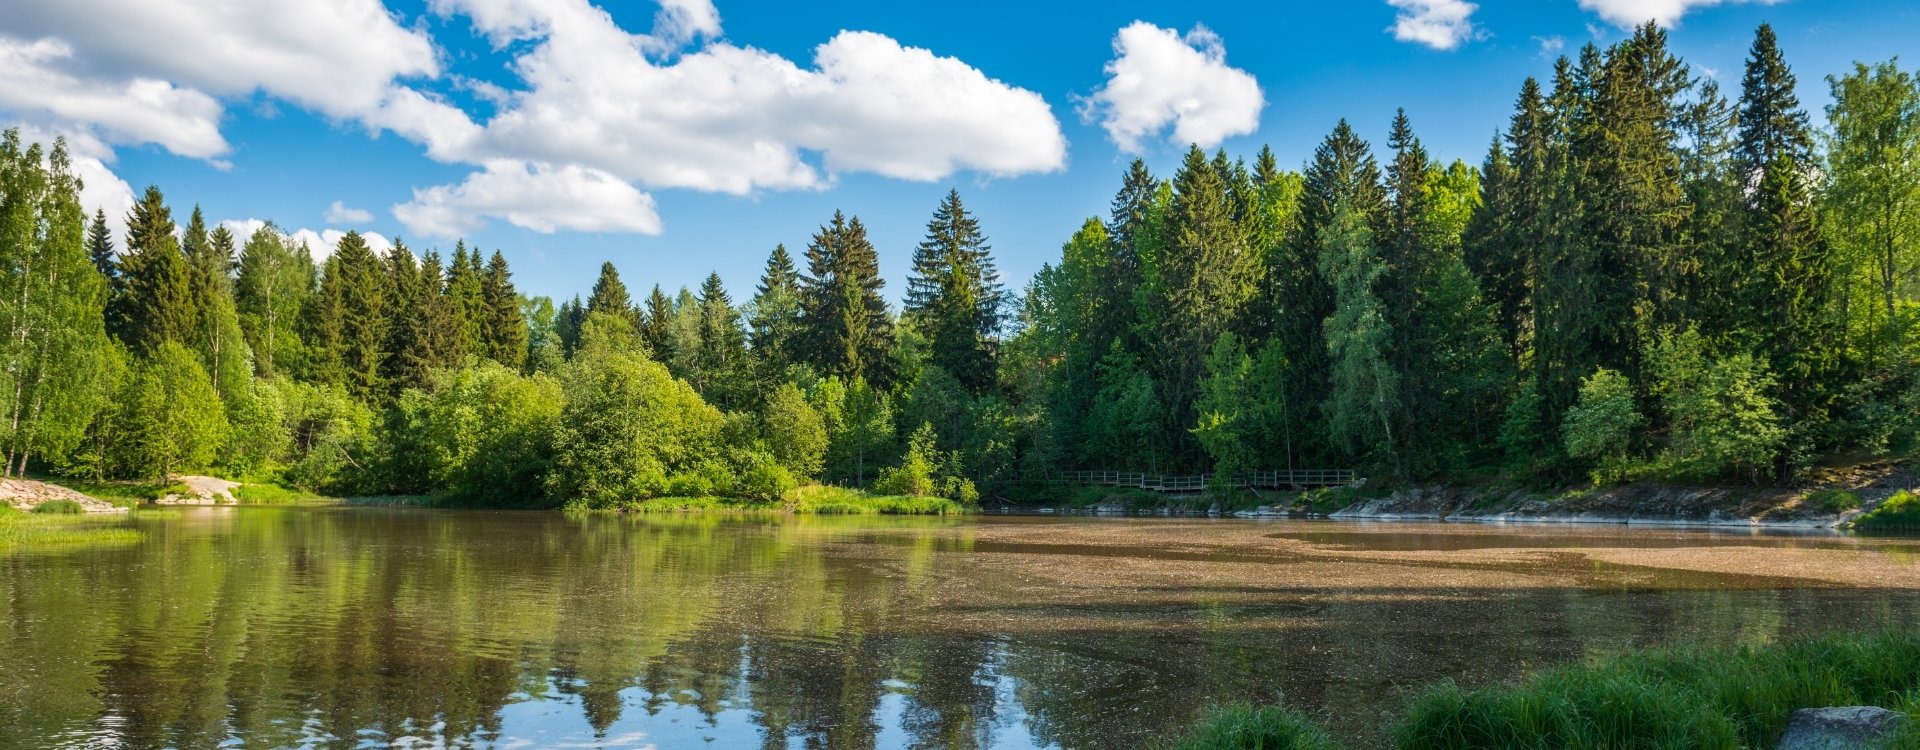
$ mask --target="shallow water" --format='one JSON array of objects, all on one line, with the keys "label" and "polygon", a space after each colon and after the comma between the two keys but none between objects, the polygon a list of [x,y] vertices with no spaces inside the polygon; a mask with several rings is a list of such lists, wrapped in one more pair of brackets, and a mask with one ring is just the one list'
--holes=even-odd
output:
[{"label": "shallow water", "polygon": [[1599,653],[1664,642],[1761,643],[1802,632],[1920,622],[1920,541],[1603,527],[1029,518],[570,517],[548,513],[326,508],[191,508],[178,519],[141,521],[148,537],[136,546],[8,554],[0,569],[0,747],[290,747],[1133,748],[1185,725],[1210,702],[1282,700],[1315,714],[1354,745],[1374,745],[1408,689],[1444,677],[1476,685]]}]

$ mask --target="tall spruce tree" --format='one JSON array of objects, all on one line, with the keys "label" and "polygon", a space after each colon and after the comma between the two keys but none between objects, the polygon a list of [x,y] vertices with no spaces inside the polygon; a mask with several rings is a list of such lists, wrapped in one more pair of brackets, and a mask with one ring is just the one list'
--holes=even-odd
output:
[{"label": "tall spruce tree", "polygon": [[386,265],[357,231],[350,231],[338,241],[334,253],[328,260],[321,284],[314,345],[323,349],[315,356],[324,381],[342,385],[356,398],[369,403],[379,402],[390,395],[385,388],[383,373],[389,326],[389,275]]},{"label": "tall spruce tree", "polygon": [[1209,352],[1220,337],[1233,330],[1244,307],[1253,299],[1258,284],[1259,260],[1247,247],[1245,229],[1229,186],[1232,175],[1222,152],[1216,163],[1210,163],[1202,150],[1191,146],[1173,181],[1174,201],[1165,251],[1158,260],[1160,328],[1156,333],[1156,363],[1165,406],[1169,409],[1165,426],[1180,436],[1177,460],[1189,462],[1200,459],[1199,445],[1185,428],[1195,423],[1194,403]]},{"label": "tall spruce tree", "polygon": [[1833,339],[1826,307],[1832,272],[1827,244],[1821,240],[1814,207],[1813,144],[1808,120],[1795,91],[1796,79],[1782,58],[1772,27],[1762,24],[1756,33],[1743,78],[1738,138],[1735,156],[1740,183],[1751,187],[1744,205],[1746,254],[1740,267],[1748,270],[1738,294],[1743,314],[1750,316],[1743,327],[1748,345],[1771,365],[1785,392],[1787,406],[1799,415],[1815,405]]},{"label": "tall spruce tree", "polygon": [[382,363],[385,386],[396,396],[409,389],[424,389],[430,385],[430,373],[439,364],[435,361],[429,328],[429,307],[439,292],[439,263],[436,257],[431,268],[423,268],[403,241],[397,238],[386,259],[388,303],[395,312],[387,331],[386,356]]},{"label": "tall spruce tree", "polygon": [[521,310],[519,295],[512,283],[510,269],[503,255],[496,250],[491,257],[482,280],[482,296],[485,313],[485,337],[488,357],[513,370],[523,369],[529,350],[529,331],[527,321]]},{"label": "tall spruce tree", "polygon": [[932,364],[943,369],[976,395],[985,391],[995,380],[994,356],[1007,298],[977,219],[966,210],[956,189],[943,199],[928,224],[926,237],[915,249],[903,315],[928,341]]},{"label": "tall spruce tree", "polygon": [[114,327],[125,344],[136,353],[147,353],[166,341],[184,343],[191,340],[196,322],[188,267],[175,236],[176,227],[159,188],[151,185],[135,204],[127,218],[127,254],[122,258],[121,291],[113,297],[117,308],[111,314],[118,324]]},{"label": "tall spruce tree", "polygon": [[87,231],[87,249],[90,259],[102,277],[110,282],[118,275],[118,259],[112,235],[103,209],[97,209]]},{"label": "tall spruce tree", "polygon": [[831,222],[814,233],[807,250],[808,273],[801,278],[802,322],[802,346],[810,363],[820,372],[853,380],[858,379],[883,390],[892,386],[893,376],[890,358],[894,338],[891,317],[881,292],[885,282],[879,275],[877,253],[858,218],[849,219],[837,210]]},{"label": "tall spruce tree", "polygon": [[783,244],[778,244],[769,256],[759,284],[749,307],[750,342],[755,360],[761,365],[763,381],[769,382],[782,376],[789,365],[796,361],[795,346],[801,323],[801,308],[799,294],[800,276],[789,253]]},{"label": "tall spruce tree", "polygon": [[631,317],[635,308],[626,286],[622,280],[616,267],[610,262],[603,262],[601,269],[586,303],[586,313],[603,313]]},{"label": "tall spruce tree", "polygon": [[698,369],[705,381],[696,386],[713,402],[725,408],[735,408],[742,405],[743,374],[746,356],[745,336],[740,326],[740,318],[717,272],[708,274],[698,293],[699,328]]},{"label": "tall spruce tree", "polygon": [[676,313],[674,300],[666,295],[659,284],[654,284],[644,304],[644,309],[634,318],[639,321],[637,328],[641,340],[652,352],[657,361],[668,362],[675,356],[673,349],[673,325]]}]

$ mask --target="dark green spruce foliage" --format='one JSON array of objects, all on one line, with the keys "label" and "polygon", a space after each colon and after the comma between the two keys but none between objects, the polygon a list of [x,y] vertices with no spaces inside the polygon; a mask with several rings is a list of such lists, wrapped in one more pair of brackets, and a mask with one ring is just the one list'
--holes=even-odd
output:
[{"label": "dark green spruce foliage", "polygon": [[802,320],[800,340],[806,361],[819,372],[846,378],[862,378],[880,388],[892,384],[893,369],[889,356],[895,338],[891,318],[883,293],[884,281],[879,274],[877,253],[858,218],[838,213],[813,235],[806,252],[808,271],[800,279]]},{"label": "dark green spruce foliage", "polygon": [[118,288],[112,298],[117,306],[110,314],[113,329],[130,350],[141,353],[151,352],[164,342],[186,343],[192,335],[196,320],[189,269],[175,234],[176,228],[160,189],[150,186],[127,217],[127,253],[122,257]]},{"label": "dark green spruce foliage", "polygon": [[977,219],[967,212],[957,191],[952,191],[943,200],[928,223],[926,238],[916,248],[902,316],[929,340],[932,365],[942,368],[975,393],[982,392],[995,383],[995,348],[1007,298]]}]

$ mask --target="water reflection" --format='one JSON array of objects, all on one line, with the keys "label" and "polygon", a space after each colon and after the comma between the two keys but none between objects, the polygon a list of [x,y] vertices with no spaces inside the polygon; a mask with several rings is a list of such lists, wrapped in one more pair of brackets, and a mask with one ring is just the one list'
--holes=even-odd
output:
[{"label": "water reflection", "polygon": [[[1676,639],[1763,642],[1797,631],[1916,621],[1920,581],[1896,589],[1835,586],[1772,571],[1706,573],[1597,562],[1567,550],[1594,546],[1713,547],[1727,538],[1586,531],[1378,529],[1292,524],[1136,525],[1127,521],[856,519],[694,516],[635,519],[528,513],[350,509],[206,508],[147,525],[148,539],[137,547],[0,557],[0,747],[364,747],[369,746],[1079,749],[1135,747],[1187,722],[1211,700],[1285,700],[1322,715],[1337,732],[1364,744],[1398,703],[1396,690],[1448,675],[1476,684],[1594,652]],[[1738,538],[1738,545],[1791,545],[1883,563],[1914,551],[1912,543]],[[1216,543],[1221,530],[1288,546]],[[1356,561],[1342,549],[1427,556]],[[1469,551],[1538,550],[1519,562]]]}]

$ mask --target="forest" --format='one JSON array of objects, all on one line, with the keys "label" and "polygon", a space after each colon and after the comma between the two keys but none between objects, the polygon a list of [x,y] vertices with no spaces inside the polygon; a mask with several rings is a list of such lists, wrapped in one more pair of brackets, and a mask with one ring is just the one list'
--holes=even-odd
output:
[{"label": "forest", "polygon": [[963,502],[1020,498],[1022,484],[1068,468],[1215,474],[1294,468],[1358,468],[1377,483],[1787,482],[1830,458],[1911,456],[1920,439],[1920,82],[1892,60],[1829,77],[1824,127],[1816,128],[1770,27],[1758,28],[1736,96],[1671,53],[1665,31],[1650,23],[1619,43],[1558,60],[1548,81],[1525,80],[1479,166],[1432,157],[1402,111],[1379,152],[1342,119],[1298,172],[1281,169],[1269,148],[1246,160],[1192,148],[1169,179],[1133,162],[1104,217],[1090,217],[1031,282],[1012,290],[996,269],[986,230],[953,191],[933,211],[896,310],[861,219],[836,213],[796,253],[775,246],[750,294],[729,291],[716,274],[695,289],[635,291],[608,262],[588,295],[561,301],[519,294],[504,256],[457,244],[449,256],[397,242],[384,254],[349,232],[321,260],[271,224],[243,238],[192,210],[182,226],[159,187],[148,187],[114,237],[103,211],[85,212],[63,143],[26,144],[11,130],[0,145],[0,431],[9,473],[141,480],[199,471],[333,495],[425,495],[466,505],[614,508],[668,496],[774,502],[814,483]]}]

